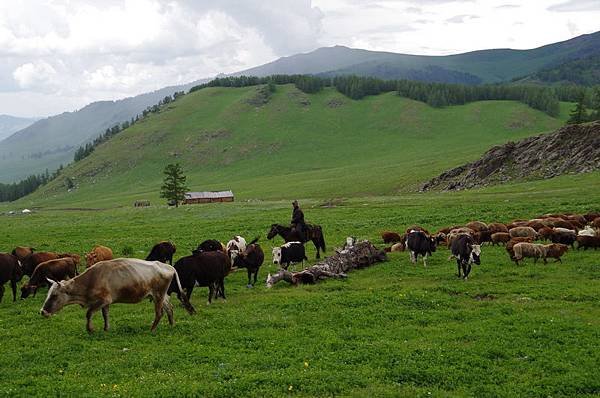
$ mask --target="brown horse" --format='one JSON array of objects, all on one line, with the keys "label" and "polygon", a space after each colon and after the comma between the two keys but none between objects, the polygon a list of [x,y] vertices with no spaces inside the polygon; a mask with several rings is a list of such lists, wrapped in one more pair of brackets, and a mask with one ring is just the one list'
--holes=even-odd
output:
[{"label": "brown horse", "polygon": [[269,232],[267,235],[267,239],[273,239],[276,235],[280,235],[284,240],[286,242],[298,241],[304,243],[308,242],[309,240],[313,242],[317,252],[315,258],[320,259],[320,249],[324,252],[326,251],[326,246],[321,226],[318,225],[306,224],[305,237],[300,237],[297,232],[290,227],[288,227],[278,224],[272,224]]}]

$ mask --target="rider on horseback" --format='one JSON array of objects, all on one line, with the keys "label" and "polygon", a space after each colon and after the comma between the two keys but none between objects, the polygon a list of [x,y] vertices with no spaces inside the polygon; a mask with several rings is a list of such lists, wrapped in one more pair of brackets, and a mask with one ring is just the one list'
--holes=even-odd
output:
[{"label": "rider on horseback", "polygon": [[302,242],[306,241],[306,224],[304,218],[304,214],[300,208],[297,199],[292,202],[293,206],[293,210],[292,214],[291,223],[292,230],[295,230],[299,237],[301,238]]}]

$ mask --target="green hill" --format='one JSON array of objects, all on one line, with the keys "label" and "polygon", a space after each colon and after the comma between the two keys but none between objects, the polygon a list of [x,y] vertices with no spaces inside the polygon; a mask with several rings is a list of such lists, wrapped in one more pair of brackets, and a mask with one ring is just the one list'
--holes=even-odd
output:
[{"label": "green hill", "polygon": [[[258,87],[234,88],[208,88],[186,95],[99,146],[89,157],[66,168],[61,177],[23,201],[32,207],[37,204],[84,203],[106,207],[129,204],[132,200],[146,198],[156,202],[164,168],[167,163],[180,162],[184,167],[191,190],[233,189],[238,200],[306,197],[325,198],[390,194],[415,190],[421,183],[445,170],[475,159],[492,145],[556,128],[564,123],[519,103],[506,101],[488,101],[439,109],[389,93],[354,101],[329,88],[309,96],[290,85],[280,86],[265,104],[261,104]],[[66,176],[75,181],[76,189],[68,193],[65,184]]]}]

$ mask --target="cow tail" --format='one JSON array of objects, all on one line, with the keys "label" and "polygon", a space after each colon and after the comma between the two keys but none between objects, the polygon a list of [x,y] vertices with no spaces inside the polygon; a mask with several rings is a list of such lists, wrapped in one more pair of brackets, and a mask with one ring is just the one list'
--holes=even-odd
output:
[{"label": "cow tail", "polygon": [[195,309],[189,301],[189,300],[182,287],[178,275],[177,271],[175,271],[175,273],[174,277],[177,285],[178,291],[178,297],[181,302],[183,306],[190,315],[192,315],[196,313]]}]

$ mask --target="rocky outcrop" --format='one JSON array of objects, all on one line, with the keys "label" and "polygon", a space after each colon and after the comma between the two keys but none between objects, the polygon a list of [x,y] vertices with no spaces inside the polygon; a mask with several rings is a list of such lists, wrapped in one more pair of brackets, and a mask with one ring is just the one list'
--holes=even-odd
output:
[{"label": "rocky outcrop", "polygon": [[568,125],[552,133],[535,136],[516,142],[512,142],[491,148],[479,160],[453,169],[443,173],[424,184],[420,190],[424,191],[435,189],[448,190],[459,190],[498,184],[514,180],[531,179],[545,179],[569,173],[573,174],[589,172],[600,169],[600,121],[588,124],[576,125]]}]

